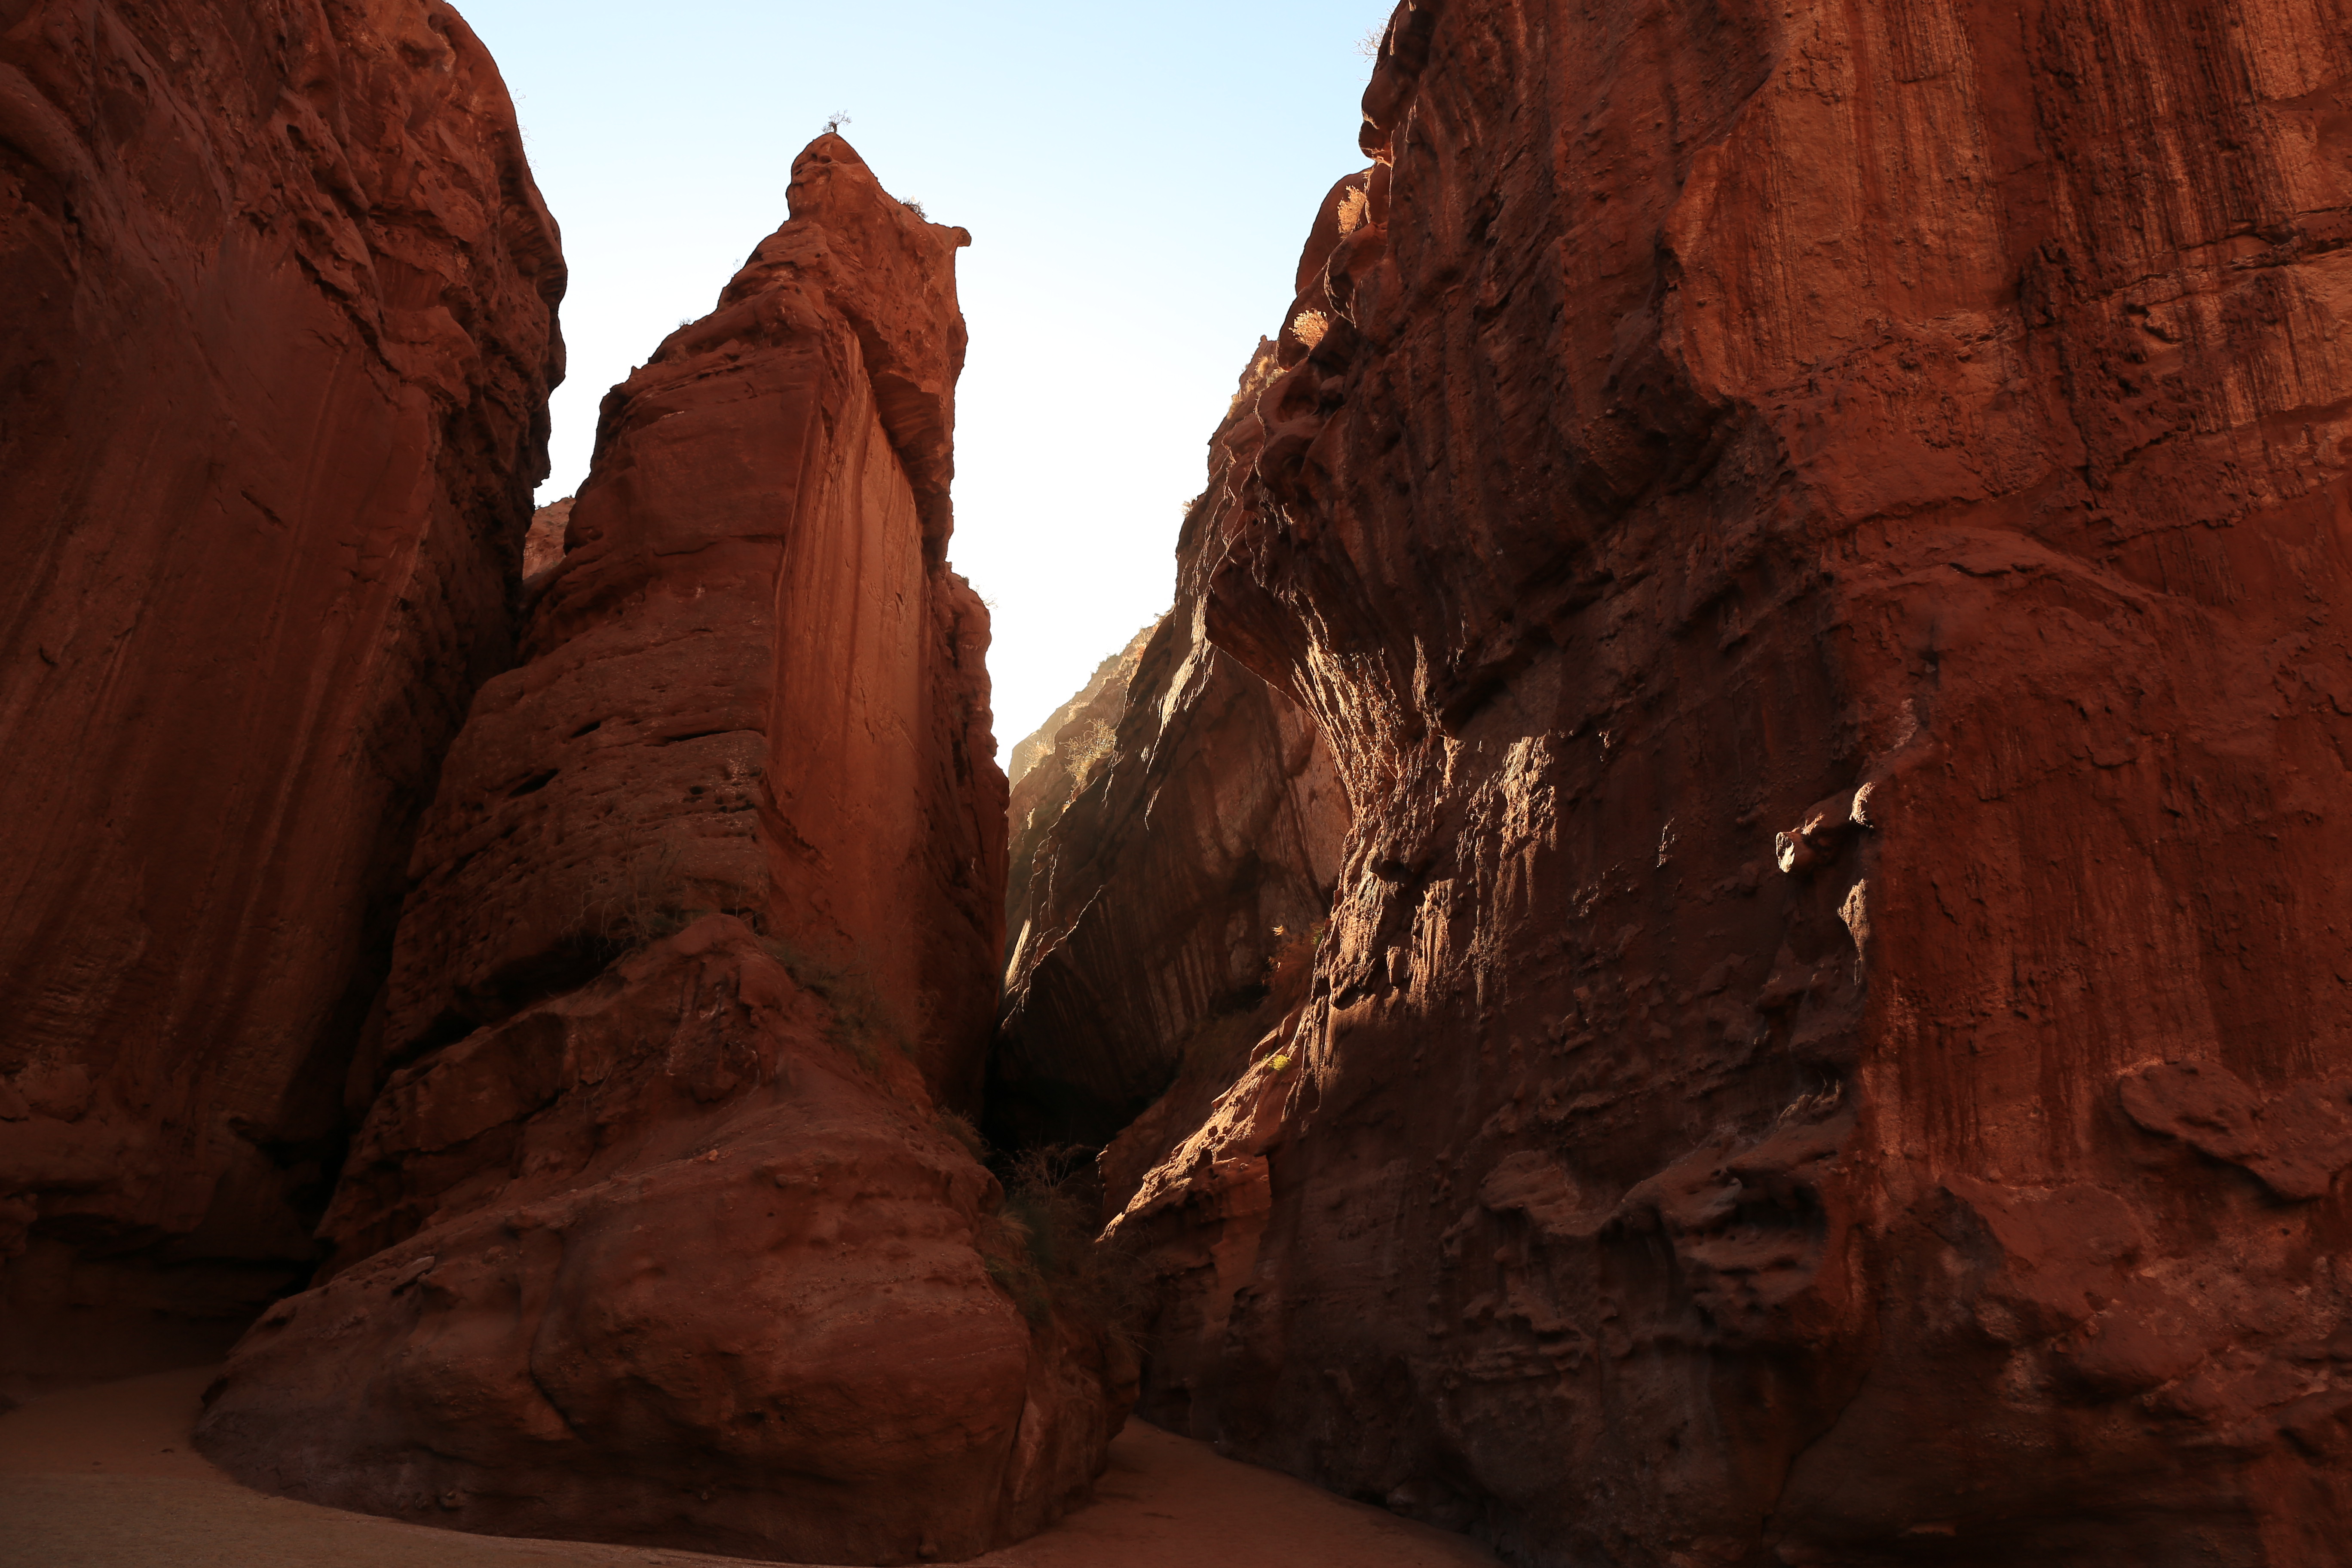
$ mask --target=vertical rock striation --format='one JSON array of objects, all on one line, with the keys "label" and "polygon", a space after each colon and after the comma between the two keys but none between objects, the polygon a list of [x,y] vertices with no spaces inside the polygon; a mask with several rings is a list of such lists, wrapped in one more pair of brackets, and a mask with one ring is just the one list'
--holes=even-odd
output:
[{"label": "vertical rock striation", "polygon": [[1055,1306],[950,1108],[974,1108],[1002,943],[1003,781],[992,758],[983,607],[945,562],[954,384],[964,354],[952,260],[968,234],[929,224],[887,195],[845,141],[827,134],[794,163],[789,221],[761,246],[708,317],[678,330],[604,405],[592,474],[571,508],[561,562],[535,578],[521,665],[482,689],[420,835],[391,974],[351,1088],[368,1113],[322,1232],[337,1249],[326,1282],[276,1307],[237,1350],[198,1435],[206,1451],[252,1482],[322,1501],[481,1531],[692,1546],[805,1562],[888,1563],[970,1556],[1043,1526],[1096,1474],[1125,1404],[1116,1349]]},{"label": "vertical rock striation", "polygon": [[1034,763],[1013,790],[1012,856],[1020,871],[1008,898],[1009,953],[999,1038],[991,1060],[990,1127],[1001,1142],[1105,1144],[1177,1081],[1219,1079],[1299,998],[1271,984],[1282,952],[1287,977],[1301,978],[1335,875],[1348,816],[1329,759],[1303,712],[1199,636],[1197,598],[1145,629],[1033,743]]},{"label": "vertical rock striation", "polygon": [[2352,911],[2338,868],[2352,852],[2348,313],[2352,313],[2352,18],[2321,0],[2146,8],[2092,0],[1750,7],[1418,0],[1397,12],[1364,102],[1370,171],[1340,183],[1318,216],[1255,429],[1187,533],[1209,637],[1313,715],[1355,813],[1310,998],[1280,1051],[1258,1058],[1167,1151],[1116,1226],[1150,1248],[1165,1290],[1143,1408],[1249,1456],[1485,1535],[1529,1563],[2334,1564],[2352,1527],[2352,1215],[2342,1173],[2352,1160]]},{"label": "vertical rock striation", "polygon": [[411,834],[473,690],[510,657],[512,583],[562,353],[554,317],[565,273],[497,70],[460,17],[435,0],[330,5],[30,1],[0,8],[0,1379],[108,1375],[215,1354],[316,1256],[310,1236],[341,1148],[341,1084],[387,954]]}]

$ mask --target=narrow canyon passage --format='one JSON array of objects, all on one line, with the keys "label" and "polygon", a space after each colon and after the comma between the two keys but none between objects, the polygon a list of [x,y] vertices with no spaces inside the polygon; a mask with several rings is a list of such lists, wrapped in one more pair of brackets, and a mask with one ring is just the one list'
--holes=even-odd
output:
[{"label": "narrow canyon passage", "polygon": [[566,270],[495,65],[446,4],[24,3],[0,17],[0,1562],[281,1561],[1138,1563],[1181,1561],[1826,1568],[2342,1568],[2352,1531],[2352,906],[2351,472],[2352,16],[2337,0],[1731,5],[1406,0],[1378,38],[1356,171],[1307,214],[1291,302],[1239,370],[1175,542],[1173,601],[997,767],[986,605],[951,565],[962,229],[929,222],[831,130],[792,161],[788,218],[604,401],[588,479],[534,520]]}]

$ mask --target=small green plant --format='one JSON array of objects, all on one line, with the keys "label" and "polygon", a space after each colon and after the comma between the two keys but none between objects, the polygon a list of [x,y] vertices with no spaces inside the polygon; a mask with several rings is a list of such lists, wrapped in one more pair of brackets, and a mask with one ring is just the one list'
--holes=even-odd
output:
[{"label": "small green plant", "polygon": [[1266,1058],[1271,1070],[1277,1074],[1288,1069],[1294,1059],[1288,1052],[1280,1052]]}]

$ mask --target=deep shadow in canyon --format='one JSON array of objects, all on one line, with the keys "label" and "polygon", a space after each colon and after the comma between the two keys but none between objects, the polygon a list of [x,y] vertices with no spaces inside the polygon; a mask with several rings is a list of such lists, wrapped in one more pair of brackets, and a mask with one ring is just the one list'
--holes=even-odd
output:
[{"label": "deep shadow in canyon", "polygon": [[265,1489],[451,1527],[866,1563],[966,1557],[1035,1531],[1084,1495],[1125,1412],[1545,1565],[2336,1564],[2352,1524],[2352,1101],[2347,470],[2352,20],[2334,0],[1840,5],[1416,0],[1395,13],[1363,101],[1366,157],[1308,218],[1291,309],[1246,358],[1177,543],[1175,603],[996,770],[981,603],[949,566],[960,231],[928,223],[829,133],[794,163],[790,219],[604,403],[590,479],[534,528],[563,264],[492,63],[445,4],[27,4],[0,15],[0,1394],[216,1359],[205,1450]]}]

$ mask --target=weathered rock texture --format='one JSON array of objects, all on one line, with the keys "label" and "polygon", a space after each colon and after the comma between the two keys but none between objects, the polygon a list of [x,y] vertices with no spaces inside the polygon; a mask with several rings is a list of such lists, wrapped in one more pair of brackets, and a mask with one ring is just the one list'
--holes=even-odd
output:
[{"label": "weathered rock texture", "polygon": [[[1016,842],[1045,804],[1064,799],[1087,742],[1075,731],[1066,737],[1064,731],[1076,721],[1088,736],[1096,732],[1090,726],[1115,720],[1139,651],[1159,625],[1157,618],[1139,631],[1124,647],[1104,658],[1085,685],[1029,735],[1009,749],[1007,773],[1012,796],[1010,825]],[[1008,911],[1018,909],[1022,889],[1009,889]],[[1020,921],[1011,920],[1008,928],[1017,933]]]},{"label": "weathered rock texture", "polygon": [[562,362],[554,317],[565,274],[496,69],[458,16],[430,0],[324,4],[31,0],[0,7],[0,1380],[102,1375],[217,1353],[273,1294],[301,1277],[344,1129],[337,1101],[356,1035],[384,969],[410,836],[474,689],[509,659],[519,544],[543,458],[546,394]]},{"label": "weathered rock texture", "polygon": [[2333,3],[1664,5],[1446,0],[1398,13],[1365,100],[1370,172],[1341,184],[1317,219],[1260,417],[1264,448],[1212,492],[1185,569],[1213,638],[1314,715],[1356,812],[1330,924],[1301,1021],[1150,1175],[1118,1228],[1151,1245],[1167,1289],[1144,1405],[1154,1417],[1549,1563],[2338,1564],[2352,1528],[2351,1033],[2347,453],[2352,455],[2352,28]]},{"label": "weathered rock texture", "polygon": [[534,510],[525,536],[522,568],[526,580],[535,578],[560,563],[564,552],[564,542],[575,497],[567,497]]},{"label": "weathered rock texture", "polygon": [[322,1232],[336,1248],[331,1279],[274,1309],[236,1352],[199,1434],[206,1451],[252,1482],[322,1501],[476,1530],[700,1547],[815,1563],[967,1557],[1043,1526],[1096,1474],[1124,1405],[1114,1351],[1037,1290],[995,1184],[939,1106],[969,1102],[992,1024],[1002,917],[1003,784],[989,729],[985,610],[944,562],[953,387],[964,348],[951,268],[965,232],[930,225],[887,196],[844,141],[824,136],[793,165],[792,220],[762,244],[708,318],[682,328],[605,403],[592,474],[572,508],[562,561],[534,584],[524,662],[478,696],[420,836],[394,965],[352,1092],[370,1108]]},{"label": "weathered rock texture", "polygon": [[1220,1081],[1297,996],[1274,1004],[1270,971],[1286,946],[1289,973],[1303,978],[1317,924],[1328,904],[1347,817],[1328,754],[1298,709],[1198,636],[1198,602],[1190,600],[1142,633],[1029,744],[1034,762],[1013,788],[1012,861],[1023,869],[1008,894],[1008,963],[999,1043],[991,1059],[990,1130],[999,1142],[1105,1144],[1184,1073]]}]

